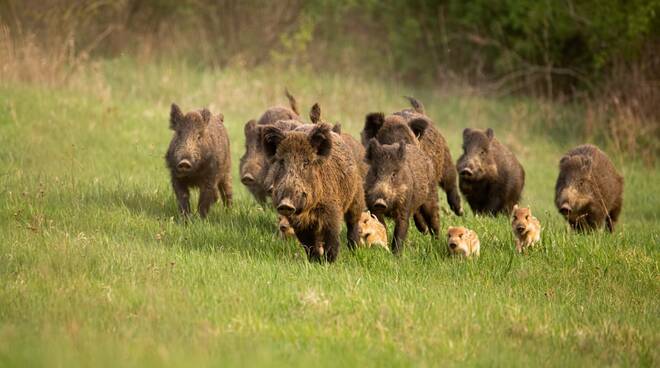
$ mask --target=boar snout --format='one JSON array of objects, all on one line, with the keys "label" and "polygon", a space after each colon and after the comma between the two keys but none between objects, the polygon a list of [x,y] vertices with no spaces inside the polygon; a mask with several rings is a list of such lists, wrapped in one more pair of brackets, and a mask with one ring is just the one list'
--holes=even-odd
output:
[{"label": "boar snout", "polygon": [[374,202],[374,209],[378,211],[384,211],[387,209],[387,205],[384,199],[380,198]]},{"label": "boar snout", "polygon": [[457,244],[453,242],[451,242],[450,241],[449,246],[451,249],[455,249],[457,248]]},{"label": "boar snout", "polygon": [[284,216],[288,216],[293,214],[296,210],[294,206],[292,201],[288,198],[283,198],[280,202],[277,207],[277,209],[278,213]]},{"label": "boar snout", "polygon": [[568,214],[572,211],[572,207],[567,203],[565,203],[561,205],[560,209],[560,213],[565,216],[570,215]]},{"label": "boar snout", "polygon": [[192,165],[190,161],[187,159],[183,159],[179,161],[177,165],[177,170],[181,172],[186,172],[192,169]]},{"label": "boar snout", "polygon": [[242,176],[241,181],[244,185],[250,185],[255,183],[255,179],[253,175],[249,173],[246,173],[246,174]]},{"label": "boar snout", "polygon": [[459,173],[461,177],[465,177],[467,178],[472,177],[474,173],[473,170],[468,167],[464,167],[466,168],[462,168]]},{"label": "boar snout", "polygon": [[516,230],[519,234],[523,234],[525,232],[526,228],[524,225],[520,224],[518,226],[517,224]]}]

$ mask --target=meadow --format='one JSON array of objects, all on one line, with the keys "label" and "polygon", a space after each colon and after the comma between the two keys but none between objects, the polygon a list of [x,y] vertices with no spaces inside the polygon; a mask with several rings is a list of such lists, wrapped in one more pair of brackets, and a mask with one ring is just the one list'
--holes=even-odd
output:
[{"label": "meadow", "polygon": [[[223,69],[211,70],[173,63],[142,63],[130,58],[94,62],[89,68],[71,71],[66,83],[50,85],[4,80],[0,85],[0,366],[261,366],[658,366],[660,362],[660,197],[660,173],[655,166],[608,151],[625,178],[624,211],[614,234],[600,231],[585,236],[571,232],[552,204],[560,155],[577,144],[584,114],[578,108],[518,97],[491,98],[454,90],[421,88],[386,81],[364,80],[358,75],[316,74],[308,71]],[[475,217],[469,209],[463,218],[450,213],[442,192],[441,226],[464,225],[477,231],[482,241],[481,258],[469,261],[447,257],[444,239],[434,240],[411,229],[405,251],[399,258],[375,248],[348,251],[344,233],[338,262],[331,265],[308,264],[300,245],[277,238],[274,210],[258,206],[238,179],[238,161],[244,150],[243,124],[273,105],[286,104],[285,86],[296,96],[303,112],[318,101],[327,120],[341,122],[343,129],[358,137],[366,113],[374,111],[394,112],[408,106],[402,95],[416,96],[449,142],[454,161],[459,157],[463,127],[493,127],[496,136],[514,151],[528,173],[523,198],[543,224],[542,245],[524,255],[516,254],[508,217]],[[206,106],[224,114],[231,141],[234,205],[230,210],[216,204],[207,219],[183,223],[178,215],[163,157],[172,132],[168,129],[169,105],[175,101],[186,111]]]}]

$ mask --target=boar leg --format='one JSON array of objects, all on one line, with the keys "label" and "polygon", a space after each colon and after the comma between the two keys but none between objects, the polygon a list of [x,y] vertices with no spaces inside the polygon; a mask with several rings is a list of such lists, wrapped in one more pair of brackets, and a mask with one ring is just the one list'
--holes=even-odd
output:
[{"label": "boar leg", "polygon": [[502,193],[491,192],[483,212],[493,215],[496,215],[503,210]]},{"label": "boar leg", "polygon": [[200,189],[200,194],[198,208],[199,213],[202,218],[206,217],[210,209],[211,205],[217,201],[219,195],[218,191],[217,186],[213,185],[203,185]]},{"label": "boar leg", "polygon": [[614,232],[614,227],[617,221],[621,211],[621,207],[618,203],[609,213],[607,219],[607,227],[610,232]]},{"label": "boar leg", "polygon": [[[463,216],[463,210],[461,204],[461,199],[457,183],[457,176],[456,169],[450,159],[445,165],[445,170],[440,185],[446,194],[447,200],[451,210],[458,216]],[[448,157],[450,155],[445,155]]]},{"label": "boar leg", "polygon": [[416,211],[413,216],[413,219],[416,227],[420,233],[425,234],[427,233],[428,229],[427,224],[421,212],[422,211]]},{"label": "boar leg", "polygon": [[359,203],[362,202],[356,199],[348,210],[344,215],[344,219],[347,227],[347,242],[348,248],[352,250],[355,249],[356,245],[360,240],[359,233],[359,226],[358,226],[361,214],[364,207],[364,203]]},{"label": "boar leg", "polygon": [[231,207],[233,200],[232,188],[231,179],[229,175],[225,175],[219,183],[218,187],[223,203],[227,207]]},{"label": "boar leg", "polygon": [[395,223],[394,234],[391,247],[394,254],[397,254],[403,247],[404,242],[406,238],[409,225],[410,215],[408,214],[398,214],[395,219]]},{"label": "boar leg", "polygon": [[435,200],[431,200],[421,206],[420,210],[426,222],[429,226],[432,237],[436,238],[439,233],[440,228],[439,221],[439,207],[437,198],[437,194],[435,194]]},{"label": "boar leg", "polygon": [[189,200],[190,194],[189,189],[187,185],[178,180],[174,179],[172,181],[172,186],[176,196],[180,212],[185,216],[189,215],[190,211],[190,204]]},{"label": "boar leg", "polygon": [[312,230],[307,229],[303,230],[296,230],[295,234],[298,239],[303,246],[309,261],[320,261],[320,254],[318,254],[318,249],[316,245],[317,239],[315,232]]},{"label": "boar leg", "polygon": [[325,245],[324,247],[326,260],[331,263],[335,261],[338,255],[339,251],[340,241],[339,243],[340,228],[329,228],[324,231],[323,236],[324,241]]}]

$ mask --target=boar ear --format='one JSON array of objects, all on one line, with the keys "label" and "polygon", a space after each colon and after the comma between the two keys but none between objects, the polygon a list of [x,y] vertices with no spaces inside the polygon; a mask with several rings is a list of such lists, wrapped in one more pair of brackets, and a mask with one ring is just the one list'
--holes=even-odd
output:
[{"label": "boar ear", "polygon": [[425,119],[419,118],[410,121],[408,124],[411,129],[417,138],[421,138],[424,133],[428,127],[428,123]]},{"label": "boar ear", "polygon": [[170,118],[170,129],[175,130],[178,124],[184,117],[182,112],[178,105],[176,103],[172,103],[171,107]]},{"label": "boar ear", "polygon": [[220,121],[221,122],[225,123],[224,122],[224,114],[220,113],[219,113],[216,115]]},{"label": "boar ear", "polygon": [[332,148],[332,138],[330,126],[322,123],[317,125],[310,131],[309,136],[309,141],[312,146],[316,149],[318,155],[324,157],[329,156]]},{"label": "boar ear", "polygon": [[489,140],[492,140],[494,137],[494,133],[493,129],[489,128],[488,128],[485,133]]},{"label": "boar ear", "polygon": [[382,126],[384,122],[384,114],[379,112],[380,113],[371,113],[366,116],[365,121],[365,125],[363,130],[361,134],[363,143],[366,146],[371,138],[375,137]]},{"label": "boar ear", "polygon": [[373,156],[378,148],[379,150],[380,144],[375,138],[371,138],[368,143],[366,152],[365,157],[367,161],[369,161],[373,160]]},{"label": "boar ear", "polygon": [[406,142],[402,140],[398,143],[397,152],[397,156],[399,160],[403,160],[405,158],[406,150]]},{"label": "boar ear", "polygon": [[561,158],[559,163],[560,167],[566,163],[569,159],[569,157],[568,156],[565,156],[561,157]]},{"label": "boar ear", "polygon": [[246,136],[251,132],[257,129],[257,125],[256,120],[252,119],[246,123],[244,127],[244,133]]},{"label": "boar ear", "polygon": [[266,154],[269,158],[274,156],[280,143],[285,137],[284,133],[278,127],[272,126],[264,126],[261,131],[261,137],[262,145]]},{"label": "boar ear", "polygon": [[339,123],[337,123],[333,126],[332,131],[338,134],[341,134],[341,124]]},{"label": "boar ear", "polygon": [[312,123],[313,124],[317,124],[321,122],[321,111],[320,107],[318,103],[315,103],[312,107],[310,111],[310,116],[309,116]]},{"label": "boar ear", "polygon": [[518,204],[515,204],[512,209],[512,214],[514,214],[519,207]]},{"label": "boar ear", "polygon": [[588,172],[591,170],[592,160],[591,158],[586,156],[583,156],[579,159],[581,160],[582,170]]},{"label": "boar ear", "polygon": [[472,131],[473,130],[469,128],[465,128],[463,131],[462,136],[463,134],[463,139],[466,140],[466,139]]},{"label": "boar ear", "polygon": [[202,121],[203,121],[205,125],[208,125],[211,119],[211,113],[207,108],[203,108],[200,113],[202,117]]}]

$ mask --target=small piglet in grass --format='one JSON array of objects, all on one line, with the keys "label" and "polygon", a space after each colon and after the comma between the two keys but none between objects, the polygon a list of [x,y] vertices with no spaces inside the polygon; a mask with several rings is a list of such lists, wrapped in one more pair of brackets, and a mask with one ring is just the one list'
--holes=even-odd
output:
[{"label": "small piglet in grass", "polygon": [[519,253],[523,251],[524,248],[533,246],[536,243],[540,241],[541,225],[538,219],[532,215],[530,208],[524,208],[520,207],[516,204],[513,209],[512,218],[512,230],[516,239],[516,249]]},{"label": "small piglet in grass", "polygon": [[206,217],[212,204],[221,196],[226,207],[231,206],[232,196],[230,147],[227,132],[224,126],[222,114],[213,116],[208,109],[189,112],[184,115],[177,104],[172,104],[170,115],[170,128],[175,132],[165,157],[167,165],[170,171],[172,186],[177,199],[180,212],[184,215],[190,214],[190,187],[200,188],[198,211],[202,218]]},{"label": "small piglet in grass", "polygon": [[295,231],[294,231],[286,217],[282,216],[283,215],[278,215],[278,226],[280,237],[283,239],[288,239],[294,237],[295,237]]},{"label": "small piglet in grass", "polygon": [[450,255],[455,255],[470,258],[468,257],[474,256],[478,257],[480,253],[480,241],[475,231],[462,227],[453,227],[449,226],[447,234],[447,241],[448,251]]},{"label": "small piglet in grass", "polygon": [[380,246],[389,251],[389,248],[387,240],[387,234],[385,226],[378,220],[376,216],[368,211],[362,213],[359,224],[359,228],[360,244],[369,247],[376,245]]}]

